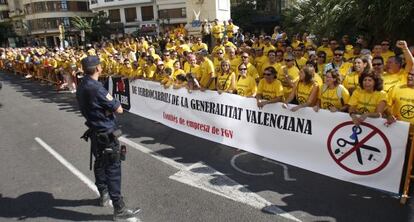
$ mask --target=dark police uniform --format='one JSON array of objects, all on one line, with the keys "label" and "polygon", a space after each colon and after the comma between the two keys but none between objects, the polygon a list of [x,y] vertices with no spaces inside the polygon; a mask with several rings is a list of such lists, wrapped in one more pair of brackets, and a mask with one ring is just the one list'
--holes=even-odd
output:
[{"label": "dark police uniform", "polygon": [[[115,209],[121,209],[125,207],[121,194],[121,162],[118,154],[117,159],[115,153],[119,154],[119,143],[113,132],[117,129],[114,112],[120,107],[120,102],[113,98],[103,86],[100,82],[93,79],[89,75],[85,75],[81,83],[78,87],[76,95],[82,115],[87,119],[86,124],[90,131],[89,136],[91,140],[91,149],[95,158],[94,167],[94,172],[96,181],[96,185],[101,195],[108,193],[113,203]],[[82,66],[95,66],[100,64],[98,56],[89,56],[82,60]]]}]

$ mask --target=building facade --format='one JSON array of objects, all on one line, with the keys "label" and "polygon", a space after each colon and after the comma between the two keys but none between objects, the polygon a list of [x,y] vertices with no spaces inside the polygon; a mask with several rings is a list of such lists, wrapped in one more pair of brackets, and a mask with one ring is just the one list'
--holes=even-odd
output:
[{"label": "building facade", "polygon": [[[71,25],[71,19],[76,16],[84,18],[92,17],[93,13],[89,9],[89,5],[88,0],[62,0],[58,1],[30,0],[22,0],[22,4],[25,15],[24,18],[24,22],[27,26],[28,35],[36,44],[43,43],[49,46],[60,46],[59,33],[59,25],[63,24],[63,25],[69,34],[72,29],[74,35],[68,37],[76,38],[78,35]],[[72,41],[70,42],[77,41],[77,39]]]}]

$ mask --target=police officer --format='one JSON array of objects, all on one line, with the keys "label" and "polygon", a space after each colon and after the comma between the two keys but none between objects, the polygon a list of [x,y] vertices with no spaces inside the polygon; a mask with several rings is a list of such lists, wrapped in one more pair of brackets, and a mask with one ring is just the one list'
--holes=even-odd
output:
[{"label": "police officer", "polygon": [[117,137],[121,134],[117,128],[114,113],[122,114],[123,110],[120,102],[113,98],[98,80],[102,70],[100,59],[96,56],[88,56],[81,61],[85,76],[78,87],[76,96],[79,104],[82,115],[86,118],[86,124],[89,130],[83,135],[91,139],[91,151],[95,157],[94,170],[96,185],[100,193],[100,205],[105,206],[109,205],[109,200],[112,200],[114,211],[114,220],[120,220],[135,217],[140,208],[132,209],[126,207],[121,194],[121,165],[120,156],[121,154]]}]

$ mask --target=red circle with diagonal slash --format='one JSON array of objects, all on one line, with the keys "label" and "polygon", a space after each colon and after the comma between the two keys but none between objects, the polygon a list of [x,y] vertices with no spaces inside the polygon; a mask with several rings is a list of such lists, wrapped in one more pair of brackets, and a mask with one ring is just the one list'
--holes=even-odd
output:
[{"label": "red circle with diagonal slash", "polygon": [[[343,127],[349,125],[354,125],[353,121],[347,121],[335,127],[332,131],[328,137],[327,144],[328,149],[329,153],[335,162],[342,168],[351,173],[359,175],[367,175],[374,174],[380,171],[387,165],[390,160],[391,156],[391,146],[387,138],[384,133],[374,126],[365,122],[363,122],[360,124],[374,130],[370,133],[357,144],[349,151],[338,159],[336,157],[332,150],[331,142],[333,137],[338,130]],[[363,144],[371,138],[376,135],[377,133],[383,140],[385,144],[386,148],[386,155],[384,160],[382,164],[376,168],[368,171],[360,171],[352,169],[348,167],[340,162],[347,157],[342,158],[343,156],[347,156],[354,152],[355,150],[360,148]]]}]

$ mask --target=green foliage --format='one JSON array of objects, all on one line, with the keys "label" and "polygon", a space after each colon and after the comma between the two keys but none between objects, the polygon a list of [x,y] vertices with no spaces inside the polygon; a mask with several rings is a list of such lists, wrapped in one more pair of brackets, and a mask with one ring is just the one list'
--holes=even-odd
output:
[{"label": "green foliage", "polygon": [[102,37],[109,36],[109,27],[108,22],[109,20],[105,13],[101,12],[100,13],[96,13],[91,19],[87,19],[83,18],[77,16],[72,19],[72,26],[79,31],[84,30],[85,32],[86,38],[93,41],[99,41]]},{"label": "green foliage", "polygon": [[243,2],[236,6],[231,8],[231,18],[233,19],[234,23],[240,25],[243,29],[248,30],[252,30],[255,28],[253,23],[252,22],[252,18],[254,18],[259,15],[257,10],[253,10],[253,6],[252,5],[247,3],[247,1],[243,1]]},{"label": "green foliage", "polygon": [[283,12],[283,20],[282,24],[285,29],[290,34],[307,31],[315,34],[319,36],[338,37],[344,34],[349,34],[353,36],[361,34],[369,38],[373,42],[380,41],[386,38],[391,40],[404,39],[414,41],[414,29],[412,28],[414,24],[414,1],[410,0],[395,0],[391,1],[387,0],[298,0],[293,2],[293,6]]}]

